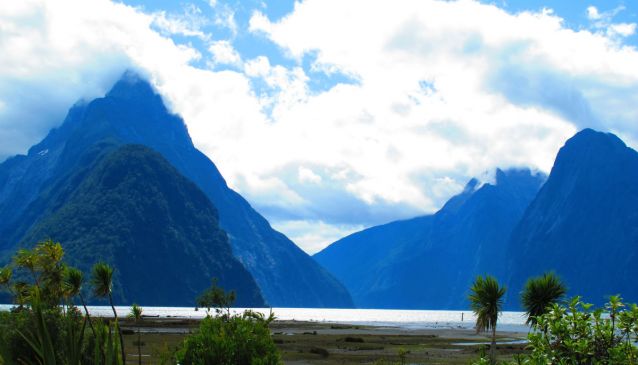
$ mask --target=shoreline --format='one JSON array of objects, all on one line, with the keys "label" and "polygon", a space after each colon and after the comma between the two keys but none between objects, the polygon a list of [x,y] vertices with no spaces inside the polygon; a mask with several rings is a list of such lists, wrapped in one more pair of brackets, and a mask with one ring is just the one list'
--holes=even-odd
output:
[{"label": "shoreline", "polygon": [[[277,321],[296,321],[313,323],[340,324],[354,326],[393,327],[413,330],[430,329],[440,329],[447,330],[456,329],[473,331],[475,320],[470,310],[404,310],[382,309],[352,309],[308,308],[231,308],[231,313],[236,314],[248,309],[268,316],[271,311],[275,314]],[[205,317],[206,313],[205,309],[196,310],[192,307],[143,307],[143,314],[145,318],[166,319],[200,319]],[[522,312],[514,312],[504,311],[499,318],[497,331],[517,333],[518,332],[529,332],[529,327],[524,324],[525,320]],[[88,308],[91,316],[100,317],[112,317],[112,310],[110,306],[90,306]],[[130,306],[116,306],[119,317],[126,317],[130,312]],[[9,305],[0,305],[0,310],[8,310]]]},{"label": "shoreline", "polygon": [[[429,335],[436,334],[444,338],[489,338],[489,333],[477,333],[473,328],[448,326],[443,324],[436,326],[426,326],[414,327],[389,324],[383,324],[351,322],[312,321],[281,319],[275,319],[270,326],[274,328],[288,328],[293,333],[313,328],[322,334],[333,334],[348,330],[350,334],[366,334],[375,333],[387,335],[409,334],[416,335]],[[141,324],[142,333],[152,333],[159,331],[166,333],[182,333],[187,329],[195,329],[204,318],[180,317],[169,317],[142,316]],[[528,331],[497,330],[497,336],[522,338],[527,336]],[[135,327],[134,321],[130,318],[122,317],[118,319],[124,328]],[[113,316],[98,316],[112,321]]]},{"label": "shoreline", "polygon": [[[491,341],[490,333],[478,333],[470,327],[474,323],[466,320],[463,327],[452,322],[380,322],[305,320],[278,318],[269,325],[273,341],[279,350],[284,364],[298,365],[367,364],[392,364],[396,363],[417,364],[467,364],[478,358],[481,348]],[[206,311],[199,311],[200,316],[159,315],[150,310],[139,324],[142,344],[143,364],[157,363],[164,353],[177,347],[187,335],[196,331]],[[528,330],[515,331],[497,330],[497,352],[500,360],[511,360],[515,354],[525,353]],[[127,352],[136,348],[138,327],[132,318],[126,318],[128,307],[117,307]],[[93,312],[94,316],[106,319],[113,318],[110,307],[99,307],[105,311]],[[7,310],[8,306],[0,306],[0,310]],[[272,310],[277,314],[277,308]]]},{"label": "shoreline", "polygon": [[[472,360],[477,358],[481,347],[490,342],[490,334],[462,328],[423,328],[419,329],[390,326],[377,326],[309,321],[287,320],[275,320],[270,326],[272,338],[281,353],[284,364],[346,364],[359,363],[371,364],[379,361],[393,363],[403,361],[414,364],[426,363],[431,364],[467,364]],[[187,318],[152,318],[144,318],[140,326],[145,352],[152,361],[157,355],[157,349],[170,348],[181,342],[188,333],[195,331],[201,319]],[[511,359],[513,355],[524,352],[527,332],[515,332],[497,331],[497,350],[500,359]],[[126,333],[125,338],[126,346],[133,346],[136,328],[132,320],[124,318],[122,322],[122,328]]]}]

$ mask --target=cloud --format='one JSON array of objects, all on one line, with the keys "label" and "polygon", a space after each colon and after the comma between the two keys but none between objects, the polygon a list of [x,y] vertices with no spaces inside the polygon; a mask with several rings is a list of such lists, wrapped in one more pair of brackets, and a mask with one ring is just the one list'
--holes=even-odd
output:
[{"label": "cloud", "polygon": [[[5,106],[0,111],[0,159],[19,152],[25,153],[27,148],[43,137],[48,130],[62,121],[67,109],[80,98],[91,98],[103,95],[123,69],[131,65],[130,58],[113,46],[113,41],[118,42],[126,38],[126,28],[118,25],[109,26],[108,22],[94,16],[75,18],[71,16],[60,18],[57,14],[71,11],[71,4],[60,2],[56,8],[51,4],[36,6],[29,2],[11,2],[0,7],[0,80],[0,103]],[[101,43],[99,30],[102,26],[109,29],[113,37],[112,41]],[[76,33],[76,29],[88,28],[93,28],[91,32]],[[79,10],[85,9],[85,3],[77,6]],[[103,11],[103,7],[97,6],[93,11]],[[145,16],[142,21],[150,21]],[[125,15],[121,20],[127,20]]]},{"label": "cloud", "polygon": [[153,19],[152,25],[162,33],[169,36],[174,35],[180,35],[188,37],[196,37],[205,41],[210,39],[210,34],[208,34],[202,29],[210,24],[210,20],[204,16],[202,10],[193,4],[190,4],[185,6],[181,14],[174,14],[163,11],[152,13]]},{"label": "cloud", "polygon": [[334,241],[365,228],[360,225],[333,225],[327,224],[321,221],[295,220],[291,221],[280,222],[276,221],[272,222],[274,228],[283,232],[287,232],[289,237],[295,242],[303,242],[305,251],[311,255],[318,252]]},{"label": "cloud", "polygon": [[209,51],[213,58],[213,65],[221,64],[226,65],[241,66],[242,61],[239,53],[235,50],[230,42],[226,40],[213,41],[209,47]]},{"label": "cloud", "polygon": [[636,28],[637,24],[635,23],[618,23],[616,24],[611,24],[608,29],[608,32],[613,36],[617,35],[623,37],[628,37],[635,34],[636,32]]},{"label": "cloud", "polygon": [[555,113],[559,116],[577,125],[579,129],[588,128],[601,129],[605,128],[594,114],[588,100],[583,93],[583,88],[575,78],[562,73],[554,72],[549,68],[535,68],[527,69],[521,65],[507,64],[497,69],[492,77],[488,82],[492,86],[493,90],[503,94],[512,103],[526,107],[539,107]]},{"label": "cloud", "polygon": [[601,31],[609,37],[612,38],[623,38],[635,35],[637,23],[614,23],[613,20],[618,14],[627,9],[622,5],[621,5],[613,9],[602,13],[594,6],[589,6],[587,9],[587,15],[592,27],[596,31]]},{"label": "cloud", "polygon": [[254,89],[259,98],[262,109],[267,116],[277,120],[280,114],[307,100],[309,96],[308,77],[302,67],[287,68],[280,65],[271,65],[267,56],[258,56],[257,58],[247,61],[244,65],[244,74],[257,82],[253,84]]},{"label": "cloud", "polygon": [[238,27],[237,22],[235,18],[235,11],[229,5],[225,4],[220,4],[211,2],[210,4],[214,11],[213,23],[218,26],[226,29],[230,32],[232,37],[236,36],[238,32]]},{"label": "cloud", "polygon": [[249,31],[254,32],[262,32],[266,34],[269,34],[271,30],[271,23],[269,19],[260,11],[255,11],[252,15],[249,21]]},{"label": "cloud", "polygon": [[315,174],[311,169],[303,167],[299,167],[298,172],[298,179],[300,183],[308,183],[317,184],[321,183],[322,179],[320,175]]},{"label": "cloud", "polygon": [[599,12],[597,8],[594,6],[589,6],[587,9],[587,13],[589,21],[590,20],[598,20],[602,18],[602,16]]},{"label": "cloud", "polygon": [[593,6],[587,6],[587,15],[589,20],[595,21],[599,21],[603,20],[607,22],[611,20],[622,11],[626,10],[626,8],[623,4],[613,9],[605,12],[600,12],[597,7]]},{"label": "cloud", "polygon": [[[637,142],[638,52],[622,40],[635,32],[635,25],[613,22],[613,14],[590,7],[591,30],[570,30],[553,11],[510,13],[495,6],[472,1],[401,0],[394,2],[311,0],[296,3],[291,13],[273,22],[263,7],[249,11],[251,18],[238,20],[239,11],[222,2],[209,2],[214,15],[205,17],[202,10],[188,5],[181,14],[149,12],[106,0],[64,1],[34,0],[4,4],[0,13],[0,157],[23,152],[61,122],[66,110],[78,99],[102,95],[120,72],[129,66],[147,73],[172,110],[184,117],[195,144],[216,163],[228,182],[275,224],[311,251],[353,229],[435,211],[452,195],[460,191],[468,179],[496,168],[527,166],[548,172],[559,147],[581,127],[590,126],[615,132],[631,144]],[[251,37],[269,46],[242,53],[240,43]],[[212,24],[229,30],[227,39],[214,38],[207,30]],[[320,89],[314,88],[316,78],[344,75]],[[213,66],[232,66],[205,68],[198,61],[211,59]]]},{"label": "cloud", "polygon": [[[638,60],[636,51],[619,43],[611,34],[565,28],[562,19],[549,10],[511,14],[495,6],[473,2],[401,1],[390,4],[357,1],[349,2],[307,0],[297,4],[293,13],[273,23],[263,13],[255,12],[250,21],[250,30],[273,41],[292,59],[301,60],[307,55],[316,56],[312,68],[337,70],[359,80],[356,85],[341,85],[280,110],[276,119],[279,126],[304,126],[306,135],[330,145],[335,154],[304,156],[309,161],[324,166],[334,166],[334,161],[346,161],[351,175],[344,189],[368,206],[391,205],[395,216],[407,203],[422,212],[433,211],[453,193],[460,190],[469,176],[476,176],[495,167],[529,166],[548,172],[558,149],[578,128],[589,127],[612,130],[631,139],[636,137],[633,94],[626,92],[638,85],[634,66]],[[324,152],[319,146],[307,141],[298,145]]]}]

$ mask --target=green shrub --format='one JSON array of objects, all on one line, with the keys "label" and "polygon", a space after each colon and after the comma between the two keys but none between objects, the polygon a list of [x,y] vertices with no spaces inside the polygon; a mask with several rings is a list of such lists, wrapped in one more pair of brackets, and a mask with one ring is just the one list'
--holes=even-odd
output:
[{"label": "green shrub", "polygon": [[28,344],[20,335],[18,331],[24,331],[30,328],[30,324],[31,322],[29,313],[25,310],[15,310],[12,312],[0,312],[0,355],[4,358],[7,363],[16,362],[19,356],[26,354],[30,354],[30,349]]},{"label": "green shrub", "polygon": [[548,313],[538,318],[538,324],[542,331],[529,334],[531,354],[530,359],[537,362],[546,359],[561,359],[564,363],[577,364],[634,364],[638,354],[637,348],[632,344],[638,334],[638,329],[636,325],[638,318],[638,309],[635,304],[626,309],[619,297],[612,297],[604,309],[591,310],[592,305],[581,302],[580,297],[575,297],[568,306],[553,305]]},{"label": "green shrub", "polygon": [[222,315],[213,317],[207,316],[201,323],[198,331],[185,339],[182,347],[176,355],[179,364],[186,365],[260,365],[281,364],[281,359],[270,333],[269,324],[275,318],[272,314],[267,318],[260,313],[247,311],[240,315]]},{"label": "green shrub", "polygon": [[114,343],[113,337],[118,328],[117,323],[105,325],[100,321],[99,326],[93,326],[91,319],[71,303],[77,295],[83,300],[80,291],[82,283],[82,273],[66,266],[62,260],[64,254],[60,244],[49,240],[37,244],[32,250],[22,249],[17,252],[10,265],[0,269],[0,289],[9,292],[17,305],[9,312],[0,312],[0,355],[7,364],[41,364],[45,365],[62,364],[68,365],[91,364],[121,365],[118,343]]},{"label": "green shrub", "polygon": [[[517,358],[515,363],[535,365],[540,364],[562,365],[595,364],[636,364],[638,360],[638,349],[634,344],[638,336],[638,306],[624,304],[618,296],[612,296],[605,308],[592,309],[592,305],[584,303],[577,297],[572,299],[568,306],[553,304],[546,314],[536,317],[538,330],[528,335],[529,342],[528,349],[530,353]],[[484,364],[486,360],[483,356],[476,364]]]}]

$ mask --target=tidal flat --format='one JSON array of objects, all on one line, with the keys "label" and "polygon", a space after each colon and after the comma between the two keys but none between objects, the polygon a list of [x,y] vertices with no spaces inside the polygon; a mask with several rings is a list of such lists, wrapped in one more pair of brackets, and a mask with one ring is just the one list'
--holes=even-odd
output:
[{"label": "tidal flat", "polygon": [[[478,334],[472,330],[456,328],[414,329],[395,327],[367,326],[305,321],[276,320],[270,326],[273,339],[281,352],[284,364],[324,364],[467,364],[478,357],[481,345],[490,341],[488,334]],[[159,364],[163,355],[182,341],[185,335],[196,330],[199,323],[199,319],[169,318],[144,318],[140,326],[141,330],[142,356],[144,364]],[[524,352],[525,344],[520,342],[527,337],[527,332],[497,332],[499,359],[506,360],[517,354]],[[127,363],[137,363],[136,329],[132,321],[126,319],[122,325],[125,333],[125,345],[128,354]]]}]

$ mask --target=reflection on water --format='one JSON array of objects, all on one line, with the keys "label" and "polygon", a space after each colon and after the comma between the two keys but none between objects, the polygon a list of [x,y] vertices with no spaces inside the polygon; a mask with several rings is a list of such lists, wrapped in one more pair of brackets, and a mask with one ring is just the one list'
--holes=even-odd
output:
[{"label": "reflection on water", "polygon": [[[475,318],[471,311],[419,310],[389,310],[367,309],[333,309],[311,308],[271,308],[278,320],[311,321],[363,325],[399,327],[409,329],[457,328],[472,329],[475,322]],[[198,311],[191,307],[143,307],[144,315],[148,316],[194,318],[202,318],[207,314],[203,308]],[[527,332],[528,328],[525,324],[524,312],[503,312],[498,321],[498,331]],[[107,316],[112,315],[112,309],[107,306],[88,306],[90,313],[97,316]],[[129,314],[131,307],[117,306],[118,315],[125,316]],[[271,309],[258,308],[253,310],[268,315]],[[0,310],[8,310],[11,306],[5,305],[0,305]],[[242,312],[245,308],[234,308],[232,312]]]}]

